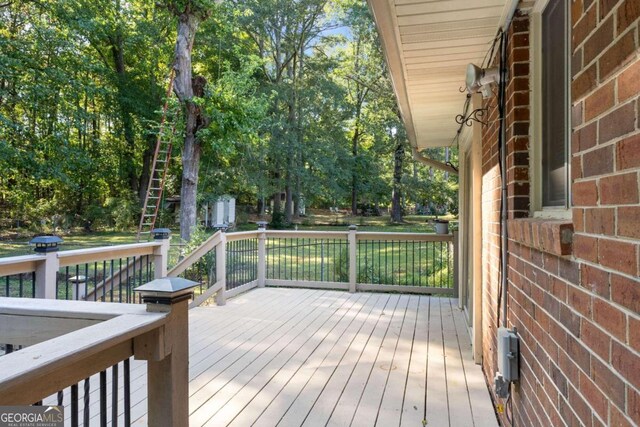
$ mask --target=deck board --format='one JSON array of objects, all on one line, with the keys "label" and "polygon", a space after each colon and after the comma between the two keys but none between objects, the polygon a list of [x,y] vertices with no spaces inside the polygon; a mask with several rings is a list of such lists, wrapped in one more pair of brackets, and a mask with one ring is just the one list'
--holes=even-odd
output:
[{"label": "deck board", "polygon": [[[498,426],[481,368],[472,361],[471,344],[463,314],[455,299],[415,295],[360,293],[324,290],[263,288],[253,290],[228,300],[226,306],[199,307],[190,311],[190,425],[195,426],[376,426],[460,426],[493,427]],[[146,425],[146,366],[144,362],[131,361],[132,417],[135,425]],[[97,377],[91,377],[91,425],[98,425],[99,396]],[[108,416],[111,416],[111,379],[109,374]],[[121,401],[123,384],[120,378],[118,395]],[[80,383],[80,401],[84,397]],[[123,416],[120,403],[120,425]]]}]

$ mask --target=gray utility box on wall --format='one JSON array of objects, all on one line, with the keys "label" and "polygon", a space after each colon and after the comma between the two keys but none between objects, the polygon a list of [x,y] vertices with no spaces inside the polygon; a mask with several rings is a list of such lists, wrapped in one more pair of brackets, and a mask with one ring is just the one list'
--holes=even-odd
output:
[{"label": "gray utility box on wall", "polygon": [[519,339],[515,330],[500,327],[497,334],[498,372],[494,380],[497,395],[503,398],[507,397],[509,393],[509,383],[519,380]]}]

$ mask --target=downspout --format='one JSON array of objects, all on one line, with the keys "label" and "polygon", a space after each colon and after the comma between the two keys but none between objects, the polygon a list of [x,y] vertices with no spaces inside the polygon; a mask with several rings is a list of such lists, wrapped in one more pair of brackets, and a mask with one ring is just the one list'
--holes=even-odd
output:
[{"label": "downspout", "polygon": [[458,170],[454,166],[449,163],[444,163],[429,158],[420,153],[416,147],[411,144],[412,153],[414,160],[418,161],[422,163],[427,166],[432,167],[458,176]]}]

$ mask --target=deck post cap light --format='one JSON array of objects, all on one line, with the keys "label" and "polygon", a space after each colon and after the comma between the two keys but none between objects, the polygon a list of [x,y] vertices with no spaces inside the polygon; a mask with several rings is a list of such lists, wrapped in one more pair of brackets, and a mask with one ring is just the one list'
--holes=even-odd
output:
[{"label": "deck post cap light", "polygon": [[267,221],[257,221],[256,223],[258,227],[258,229],[266,229],[267,223]]},{"label": "deck post cap light", "polygon": [[194,288],[200,283],[177,277],[164,277],[166,278],[156,279],[134,289],[135,292],[139,292],[143,303],[150,305],[158,305],[169,306],[192,297]]},{"label": "deck post cap light", "polygon": [[349,226],[349,230],[357,230],[358,226],[357,228],[357,225],[352,225],[354,224],[350,225]]},{"label": "deck post cap light", "polygon": [[150,231],[153,235],[155,240],[165,240],[170,238],[171,230],[168,228],[157,228]]},{"label": "deck post cap light", "polygon": [[63,240],[57,236],[49,235],[42,235],[34,238],[28,243],[31,245],[35,245],[34,251],[38,253],[45,253],[58,251],[59,247],[58,248],[59,244],[63,242]]}]

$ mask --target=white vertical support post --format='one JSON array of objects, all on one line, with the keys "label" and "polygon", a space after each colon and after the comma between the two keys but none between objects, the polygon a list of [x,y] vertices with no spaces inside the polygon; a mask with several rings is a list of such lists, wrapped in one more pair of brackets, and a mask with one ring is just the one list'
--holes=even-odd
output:
[{"label": "white vertical support post", "polygon": [[261,223],[258,230],[258,256],[257,275],[258,287],[264,287],[266,282],[266,233],[265,224]]},{"label": "white vertical support post", "polygon": [[226,304],[226,298],[225,294],[226,290],[226,244],[227,240],[225,232],[221,232],[221,238],[220,242],[216,247],[216,282],[222,282],[221,289],[217,292],[216,297],[216,304],[221,306]]},{"label": "white vertical support post", "polygon": [[350,225],[349,228],[348,240],[349,252],[349,292],[353,293],[356,292],[357,286],[356,282],[357,282],[357,225]]},{"label": "white vertical support post", "polygon": [[170,245],[170,229],[162,228],[151,230],[155,241],[160,243],[160,245],[154,249],[153,257],[154,263],[154,278],[157,279],[163,278],[167,276],[168,268],[168,260]]},{"label": "white vertical support post", "polygon": [[462,298],[460,298],[460,289],[458,269],[459,269],[459,234],[457,229],[452,232],[453,238],[452,242],[453,264],[453,280],[454,296],[459,299],[459,308],[462,308]]},{"label": "white vertical support post", "polygon": [[37,264],[35,274],[36,274],[35,283],[35,298],[48,299],[57,299],[57,293],[56,288],[57,274],[60,264],[57,253],[59,244],[64,241],[56,236],[38,236],[30,241],[30,244],[35,246],[35,253],[42,255],[42,259]]},{"label": "white vertical support post", "polygon": [[48,299],[57,299],[56,288],[57,273],[60,265],[57,252],[49,252],[43,254],[42,261],[38,262],[35,273],[36,273],[35,288],[35,298]]}]

